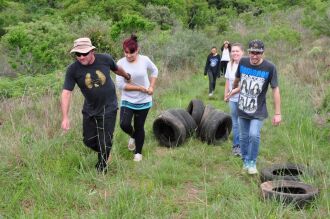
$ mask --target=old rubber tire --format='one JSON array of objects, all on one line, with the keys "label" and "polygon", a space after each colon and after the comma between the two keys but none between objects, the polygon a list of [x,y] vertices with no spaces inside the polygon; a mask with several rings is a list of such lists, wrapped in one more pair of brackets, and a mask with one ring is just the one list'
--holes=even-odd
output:
[{"label": "old rubber tire", "polygon": [[203,141],[205,141],[207,133],[207,129],[204,127],[206,126],[206,122],[205,122],[212,114],[215,109],[213,106],[209,105],[207,105],[204,110],[203,115],[199,124],[197,128],[197,136]]},{"label": "old rubber tire", "polygon": [[282,202],[285,204],[292,204],[296,207],[301,209],[312,202],[317,196],[319,192],[318,189],[310,185],[295,181],[283,180],[276,180],[274,181],[269,181],[263,182],[260,186],[262,193],[264,199],[274,199]]},{"label": "old rubber tire", "polygon": [[166,111],[161,114],[154,120],[153,127],[153,131],[155,136],[161,145],[163,145],[169,147],[173,147],[181,145],[184,141],[186,137],[186,130],[182,122],[175,117],[170,113]]},{"label": "old rubber tire", "polygon": [[187,108],[187,111],[192,117],[195,121],[197,125],[199,125],[203,115],[205,107],[203,102],[202,101],[197,99],[192,99],[194,100],[191,100]]},{"label": "old rubber tire", "polygon": [[305,173],[306,169],[303,165],[293,164],[275,164],[269,167],[268,167],[261,170],[260,175],[261,182],[267,181],[278,180],[285,180],[300,181],[299,177]]},{"label": "old rubber tire", "polygon": [[185,127],[186,131],[186,137],[189,137],[193,135],[194,134],[197,127],[197,126],[194,120],[188,112],[183,109],[168,109],[167,111],[177,118],[177,119],[181,121]]},{"label": "old rubber tire", "polygon": [[223,141],[227,140],[232,128],[232,123],[231,116],[225,113],[215,110],[212,114],[205,122],[206,125],[203,127],[207,130],[201,132],[206,133],[205,139],[208,144],[220,145]]},{"label": "old rubber tire", "polygon": [[191,136],[196,132],[197,126],[197,125],[194,119],[193,118],[186,110],[182,109],[178,109],[177,112],[182,116],[185,121],[187,125],[187,131],[189,132],[189,136]]}]

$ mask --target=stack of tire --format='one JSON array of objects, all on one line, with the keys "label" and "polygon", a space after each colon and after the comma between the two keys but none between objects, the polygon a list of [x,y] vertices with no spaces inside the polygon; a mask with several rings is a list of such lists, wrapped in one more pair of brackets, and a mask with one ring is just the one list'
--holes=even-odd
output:
[{"label": "stack of tire", "polygon": [[274,199],[282,202],[287,205],[290,204],[299,209],[301,209],[310,204],[317,196],[319,192],[317,188],[316,188],[311,185],[301,182],[301,176],[306,175],[311,172],[309,169],[302,165],[294,164],[276,164],[269,167],[263,169],[260,174],[261,184],[260,186],[262,193],[264,199]]},{"label": "stack of tire", "polygon": [[228,139],[232,126],[231,117],[227,114],[216,109],[210,105],[205,106],[201,100],[191,100],[186,110],[182,109],[169,109],[163,112],[154,120],[153,129],[154,134],[160,144],[169,147],[173,147],[181,145],[187,138],[192,136],[195,134],[204,142],[216,145]]},{"label": "stack of tire", "polygon": [[155,120],[153,124],[153,132],[160,144],[169,147],[173,147],[181,145],[185,140],[187,138],[193,135],[197,127],[196,123],[189,113],[185,110],[181,109],[169,109],[160,114]]}]

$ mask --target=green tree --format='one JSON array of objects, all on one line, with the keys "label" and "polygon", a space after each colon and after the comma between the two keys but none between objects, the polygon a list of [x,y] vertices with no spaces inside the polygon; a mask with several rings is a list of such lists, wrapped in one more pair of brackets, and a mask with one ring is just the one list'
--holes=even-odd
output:
[{"label": "green tree", "polygon": [[140,31],[148,31],[152,30],[155,26],[155,23],[149,21],[141,16],[137,15],[125,15],[122,20],[114,24],[111,28],[111,35],[113,39],[117,39],[121,33],[130,33]]},{"label": "green tree", "polygon": [[2,37],[1,42],[5,47],[6,52],[11,59],[12,67],[22,74],[35,74],[40,73],[45,74],[61,67],[64,65],[68,64],[68,60],[67,51],[69,47],[68,44],[72,42],[73,35],[68,32],[68,27],[60,18],[56,17],[50,18],[44,17],[44,20],[26,23],[19,23],[18,25],[8,28],[8,32]]},{"label": "green tree", "polygon": [[6,1],[4,0],[0,0],[0,11],[4,9],[7,5]]},{"label": "green tree", "polygon": [[330,2],[328,1],[316,0],[307,0],[306,3],[306,7],[304,11],[304,13],[303,24],[307,27],[311,28],[317,34],[330,36]]},{"label": "green tree", "polygon": [[107,0],[102,3],[101,2],[103,12],[101,13],[105,13],[105,17],[109,18],[110,17],[114,22],[119,21],[126,15],[140,14],[140,10],[141,12],[143,11],[143,7],[137,1],[131,0]]},{"label": "green tree", "polygon": [[213,22],[217,16],[216,11],[212,10],[209,9],[207,2],[206,2],[202,0],[189,0],[191,1],[187,1],[187,5],[186,7],[188,18],[187,23],[187,27],[188,25],[189,29],[202,28],[207,24],[209,24]]},{"label": "green tree", "polygon": [[152,21],[156,22],[160,25],[162,30],[165,30],[170,28],[170,26],[172,26],[174,22],[175,17],[171,15],[171,13],[170,9],[166,6],[161,6],[148,4],[145,9],[144,11],[144,15]]}]

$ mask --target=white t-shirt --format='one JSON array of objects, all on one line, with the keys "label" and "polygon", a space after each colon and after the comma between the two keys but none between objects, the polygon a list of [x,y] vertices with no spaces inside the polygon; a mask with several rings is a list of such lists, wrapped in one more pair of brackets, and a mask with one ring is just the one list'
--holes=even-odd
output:
[{"label": "white t-shirt", "polygon": [[[229,80],[229,90],[232,90],[234,81],[235,79],[235,75],[239,64],[233,63],[230,61],[227,65],[226,73],[225,74],[225,78]],[[238,93],[230,97],[229,101],[236,102],[238,102],[239,93]]]},{"label": "white t-shirt", "polygon": [[[132,63],[127,61],[125,57],[120,59],[117,63],[117,65],[123,68],[127,73],[131,74],[131,82],[133,85],[142,86],[149,89],[150,84],[148,72],[150,72],[150,76],[157,78],[158,74],[158,70],[155,64],[151,61],[149,57],[142,55],[138,55],[137,62]],[[121,91],[122,95],[121,96],[121,100],[127,101],[131,103],[138,104],[147,103],[152,101],[152,96],[142,92],[138,91],[128,91],[124,90],[126,83],[125,79],[123,77],[116,75],[116,80],[117,88]]]},{"label": "white t-shirt", "polygon": [[230,61],[230,57],[229,50],[228,48],[224,48],[222,52],[221,61]]}]

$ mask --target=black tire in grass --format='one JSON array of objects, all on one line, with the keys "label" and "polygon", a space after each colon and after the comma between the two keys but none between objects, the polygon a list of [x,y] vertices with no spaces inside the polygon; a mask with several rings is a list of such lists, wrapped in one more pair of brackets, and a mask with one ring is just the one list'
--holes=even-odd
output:
[{"label": "black tire in grass", "polygon": [[203,141],[205,141],[205,137],[207,134],[207,128],[205,128],[206,124],[206,119],[207,121],[209,116],[210,117],[215,109],[213,106],[209,105],[207,105],[204,110],[203,115],[198,126],[197,131],[197,136]]},{"label": "black tire in grass", "polygon": [[187,111],[192,117],[195,121],[197,125],[199,125],[203,115],[205,107],[204,103],[200,100],[196,99],[192,99],[194,100],[191,100],[187,108]]},{"label": "black tire in grass", "polygon": [[260,173],[260,178],[262,182],[266,181],[279,180],[285,180],[300,181],[299,177],[305,173],[306,169],[303,165],[295,164],[275,164],[271,166],[263,169],[262,169]]},{"label": "black tire in grass", "polygon": [[189,126],[185,119],[183,117],[179,112],[178,110],[180,109],[169,109],[165,111],[173,115],[176,119],[182,123],[185,129],[186,135],[186,137],[190,136],[189,127],[187,126]]},{"label": "black tire in grass", "polygon": [[302,209],[313,201],[314,201],[317,196],[319,192],[318,189],[310,185],[295,181],[283,180],[277,180],[273,181],[269,181],[263,182],[260,186],[262,193],[264,199],[274,199],[282,202],[287,205],[291,204],[297,208]]},{"label": "black tire in grass", "polygon": [[230,133],[232,129],[232,123],[231,116],[225,113],[218,111],[214,111],[213,116],[207,121],[208,133],[208,141],[207,139],[208,144],[215,144],[215,145],[224,141],[227,140]]},{"label": "black tire in grass", "polygon": [[169,109],[168,112],[169,112],[179,119],[184,125],[186,129],[186,136],[188,137],[192,136],[195,132],[197,128],[196,122],[195,121],[192,117],[186,110],[182,109]]},{"label": "black tire in grass", "polygon": [[228,137],[231,131],[232,127],[232,121],[230,115],[227,114],[216,110],[212,112],[212,115],[207,118],[203,127],[205,129],[200,132],[206,135],[202,138],[209,144],[212,144],[217,145],[228,139]]},{"label": "black tire in grass", "polygon": [[155,136],[161,145],[163,145],[169,147],[175,147],[181,145],[184,141],[186,137],[186,130],[183,124],[183,123],[170,113],[166,111],[160,115],[156,118],[153,124],[153,131]]}]

